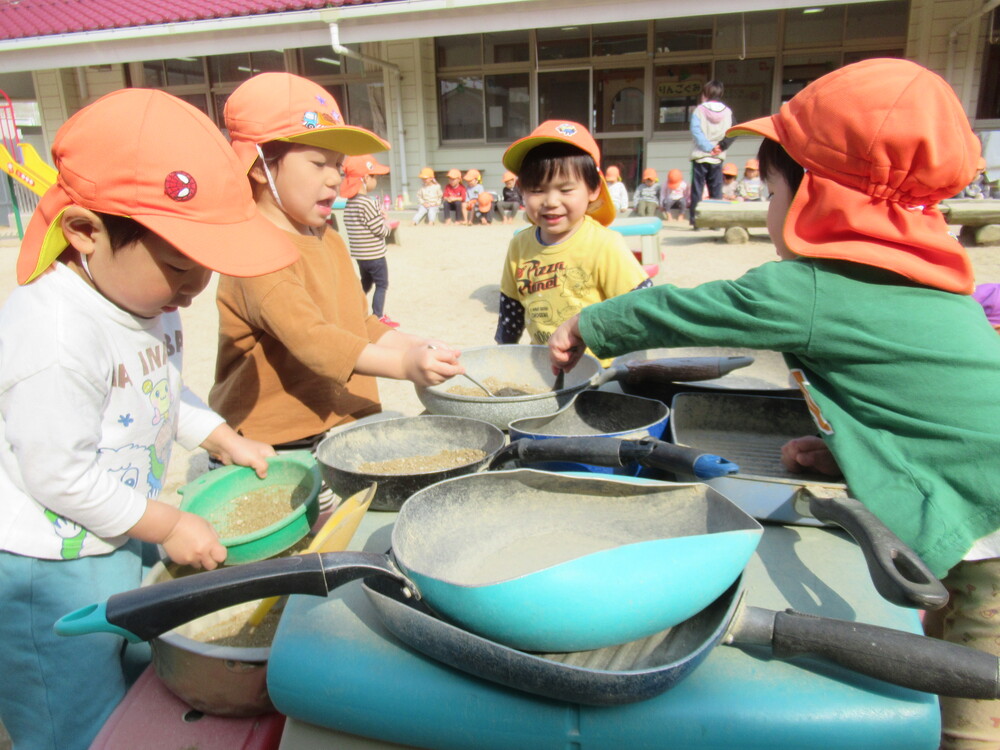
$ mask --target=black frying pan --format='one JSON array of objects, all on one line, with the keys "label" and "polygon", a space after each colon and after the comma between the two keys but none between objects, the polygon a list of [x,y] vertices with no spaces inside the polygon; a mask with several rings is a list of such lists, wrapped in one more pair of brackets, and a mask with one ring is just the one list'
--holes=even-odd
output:
[{"label": "black frying pan", "polygon": [[741,578],[699,614],[661,633],[619,646],[584,652],[551,654],[529,653],[504,646],[445,622],[420,602],[407,597],[401,585],[386,578],[365,578],[363,588],[388,630],[413,649],[469,674],[543,697],[588,705],[621,705],[651,698],[668,690],[691,673],[717,644],[765,648],[776,658],[815,657],[892,684],[939,695],[989,700],[1000,697],[1000,660],[996,656],[952,643],[889,628],[789,611],[780,612],[745,605]]}]

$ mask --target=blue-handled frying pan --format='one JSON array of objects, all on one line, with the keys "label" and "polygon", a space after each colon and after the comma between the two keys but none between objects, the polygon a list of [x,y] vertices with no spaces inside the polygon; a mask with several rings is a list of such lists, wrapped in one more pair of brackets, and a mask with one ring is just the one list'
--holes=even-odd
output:
[{"label": "blue-handled frying pan", "polygon": [[112,631],[134,640],[152,638],[183,623],[222,608],[253,599],[295,593],[321,595],[350,580],[375,575],[394,577],[439,615],[465,629],[519,650],[552,652],[589,650],[640,639],[686,620],[711,603],[739,577],[761,538],[762,526],[719,493],[703,484],[634,483],[600,475],[575,476],[522,469],[469,475],[441,482],[417,492],[403,505],[392,531],[392,556],[357,552],[314,554],[270,560],[208,572],[130,591],[65,616],[55,626],[62,635]]}]

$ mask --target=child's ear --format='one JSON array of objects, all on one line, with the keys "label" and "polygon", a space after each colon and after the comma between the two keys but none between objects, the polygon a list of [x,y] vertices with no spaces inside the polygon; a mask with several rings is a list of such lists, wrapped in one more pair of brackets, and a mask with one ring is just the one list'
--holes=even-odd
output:
[{"label": "child's ear", "polygon": [[60,222],[60,227],[69,245],[82,254],[89,254],[93,252],[96,245],[102,237],[106,238],[106,229],[100,217],[92,211],[77,205],[71,205],[63,211]]},{"label": "child's ear", "polygon": [[267,175],[263,167],[260,159],[257,159],[249,170],[248,175],[253,181],[261,185],[267,185],[268,183]]}]

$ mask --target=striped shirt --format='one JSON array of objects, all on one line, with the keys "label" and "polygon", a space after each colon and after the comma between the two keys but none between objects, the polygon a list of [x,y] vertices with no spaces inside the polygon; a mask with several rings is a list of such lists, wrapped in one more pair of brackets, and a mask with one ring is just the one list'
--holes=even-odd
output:
[{"label": "striped shirt", "polygon": [[348,200],[344,210],[344,222],[351,256],[358,260],[372,260],[386,256],[386,245],[385,240],[390,230],[380,209],[374,199],[364,195],[356,195]]}]

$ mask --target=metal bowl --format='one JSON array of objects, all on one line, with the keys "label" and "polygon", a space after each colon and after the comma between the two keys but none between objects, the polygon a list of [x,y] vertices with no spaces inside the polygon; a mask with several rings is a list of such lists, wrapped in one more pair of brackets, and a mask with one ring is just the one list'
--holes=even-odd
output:
[{"label": "metal bowl", "polygon": [[[256,601],[233,606],[197,619],[151,640],[152,662],[155,672],[168,689],[193,708],[207,714],[234,717],[252,716],[275,711],[266,687],[266,671],[271,647],[242,647],[214,645],[197,639],[198,633],[237,616],[249,616],[258,605]],[[171,580],[182,575],[198,573],[193,569],[158,562],[149,572],[142,584],[146,586]]]},{"label": "metal bowl", "polygon": [[[502,430],[490,423],[465,417],[423,415],[368,422],[344,429],[325,438],[316,449],[316,457],[324,480],[340,498],[347,497],[377,482],[378,488],[371,506],[373,510],[399,510],[407,499],[417,491],[441,480],[481,471],[504,446],[506,439]],[[392,474],[367,471],[360,468],[363,464],[420,456],[430,456],[442,450],[477,449],[484,452],[483,458],[450,468],[429,470],[404,474]]]},{"label": "metal bowl", "polygon": [[432,414],[468,417],[488,422],[503,430],[515,419],[551,414],[566,406],[576,394],[590,386],[602,369],[599,360],[585,353],[575,368],[566,374],[564,387],[557,391],[553,390],[555,380],[549,360],[548,347],[539,345],[492,345],[462,350],[461,362],[470,375],[481,381],[490,378],[526,386],[543,391],[532,395],[491,397],[462,395],[448,392],[463,379],[455,378],[436,386],[416,387],[417,396],[428,412]]}]

